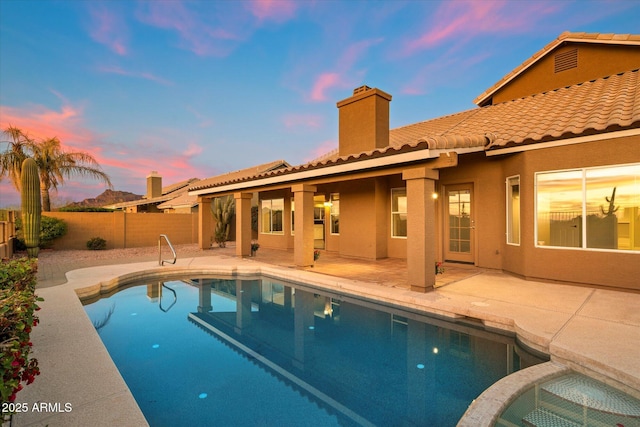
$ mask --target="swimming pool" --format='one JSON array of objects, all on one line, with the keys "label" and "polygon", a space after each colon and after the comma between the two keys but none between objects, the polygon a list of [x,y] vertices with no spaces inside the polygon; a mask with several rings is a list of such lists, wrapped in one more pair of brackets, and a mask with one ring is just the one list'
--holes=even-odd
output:
[{"label": "swimming pool", "polygon": [[541,361],[520,349],[512,337],[489,332],[475,325],[450,323],[436,318],[263,277],[259,278],[203,278],[139,284],[85,306],[86,311],[148,421],[152,426],[201,425],[425,425],[454,426],[473,399],[494,382],[510,373]]}]

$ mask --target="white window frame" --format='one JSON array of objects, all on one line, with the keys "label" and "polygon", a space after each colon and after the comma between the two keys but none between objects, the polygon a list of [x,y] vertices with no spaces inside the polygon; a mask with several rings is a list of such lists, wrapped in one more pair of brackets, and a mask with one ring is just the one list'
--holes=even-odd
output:
[{"label": "white window frame", "polygon": [[[535,172],[534,177],[534,245],[535,248],[558,250],[575,250],[582,251],[605,252],[632,254],[640,255],[640,251],[629,250],[625,249],[616,249],[594,248],[587,247],[587,231],[586,222],[587,202],[586,179],[587,171],[591,170],[615,168],[640,165],[640,163],[628,163],[626,164],[616,164],[600,166],[551,170]],[[582,176],[582,199],[581,203],[582,209],[582,247],[553,246],[538,244],[538,175],[554,173],[571,172],[573,171],[580,171]]]},{"label": "white window frame", "polygon": [[[330,193],[329,202],[330,200],[330,205],[329,226],[331,235],[339,235],[339,224],[338,227],[338,232],[334,232],[333,227],[334,221],[333,223],[333,218],[336,216],[339,222],[340,210],[340,200],[339,193]],[[337,213],[333,213],[334,203],[337,199],[338,203]]]},{"label": "white window frame", "polygon": [[295,202],[293,196],[291,199],[291,210],[290,208],[291,214],[291,229],[290,227],[291,232],[290,233],[292,236],[295,235],[295,229],[294,231],[295,225],[294,217],[295,209]]},{"label": "white window frame", "polygon": [[[264,231],[264,224],[260,223],[260,234],[275,235],[284,235],[284,198],[276,198],[274,199],[264,199],[260,201],[260,217],[261,221],[265,221],[262,215],[262,210],[265,203],[269,202],[269,217],[270,221],[269,228],[270,231]],[[282,226],[283,230],[279,231],[273,231],[273,201],[282,201]]]},{"label": "white window frame", "polygon": [[[506,178],[505,184],[506,186],[506,241],[507,245],[520,246],[521,238],[521,190],[520,175],[514,175]],[[513,191],[512,193],[513,185],[512,181],[517,180],[519,190],[518,203],[519,207],[518,212],[518,229],[517,242],[513,241],[512,229],[513,215]]]},{"label": "white window frame", "polygon": [[[406,187],[400,187],[398,188],[391,188],[390,201],[391,221],[390,225],[391,231],[390,229],[391,238],[398,239],[406,239],[408,236],[398,236],[394,235],[394,215],[398,215],[403,214],[407,215],[406,211],[402,212],[402,211],[393,211],[393,205],[394,193],[399,192],[403,192],[406,199],[407,193]],[[408,229],[407,232],[408,234]]]}]

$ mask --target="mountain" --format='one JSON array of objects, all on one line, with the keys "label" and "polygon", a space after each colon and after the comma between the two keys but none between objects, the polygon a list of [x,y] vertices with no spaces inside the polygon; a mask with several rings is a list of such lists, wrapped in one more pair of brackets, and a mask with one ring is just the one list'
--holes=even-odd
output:
[{"label": "mountain", "polygon": [[116,191],[108,189],[95,198],[89,198],[82,201],[69,204],[67,207],[101,207],[106,205],[110,205],[115,203],[132,201],[141,199],[143,196],[128,192],[122,191]]}]

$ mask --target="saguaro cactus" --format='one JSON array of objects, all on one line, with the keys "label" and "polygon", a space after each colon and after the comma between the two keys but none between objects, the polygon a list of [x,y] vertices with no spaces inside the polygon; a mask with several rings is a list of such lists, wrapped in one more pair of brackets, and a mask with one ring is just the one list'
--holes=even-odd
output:
[{"label": "saguaro cactus", "polygon": [[37,164],[32,158],[27,158],[22,162],[21,177],[21,204],[23,233],[28,255],[30,257],[37,257],[39,249],[39,239],[41,215],[41,202],[40,183]]},{"label": "saguaro cactus", "polygon": [[230,196],[223,198],[216,198],[211,207],[212,213],[216,222],[214,233],[215,233],[215,240],[219,247],[225,247],[230,233],[230,225],[234,212],[234,198]]}]

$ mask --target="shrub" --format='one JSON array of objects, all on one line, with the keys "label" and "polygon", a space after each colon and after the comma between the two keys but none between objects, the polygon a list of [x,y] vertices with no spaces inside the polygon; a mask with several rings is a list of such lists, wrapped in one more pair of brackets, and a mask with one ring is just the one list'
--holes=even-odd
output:
[{"label": "shrub", "polygon": [[50,248],[54,240],[66,234],[67,230],[67,226],[65,222],[61,219],[56,218],[52,217],[42,216],[41,220],[40,239],[40,248]]},{"label": "shrub", "polygon": [[[46,216],[42,216],[40,226],[40,241],[39,248],[50,248],[54,240],[66,234],[67,230],[67,224],[61,219]],[[27,247],[24,242],[24,239],[22,227],[22,222],[20,218],[16,218],[16,224],[15,222],[17,239],[16,248],[18,250],[22,250]]]},{"label": "shrub", "polygon": [[39,319],[33,313],[39,309],[37,302],[44,300],[35,295],[36,276],[37,266],[36,260],[24,258],[5,260],[0,264],[0,375],[2,379],[0,386],[0,399],[2,403],[15,401],[16,395],[23,387],[22,383],[31,384],[39,373],[38,363],[36,359],[28,357],[31,351],[30,332],[38,323]]},{"label": "shrub", "polygon": [[88,250],[105,250],[106,248],[106,240],[99,237],[93,237],[87,241],[86,245]]}]

